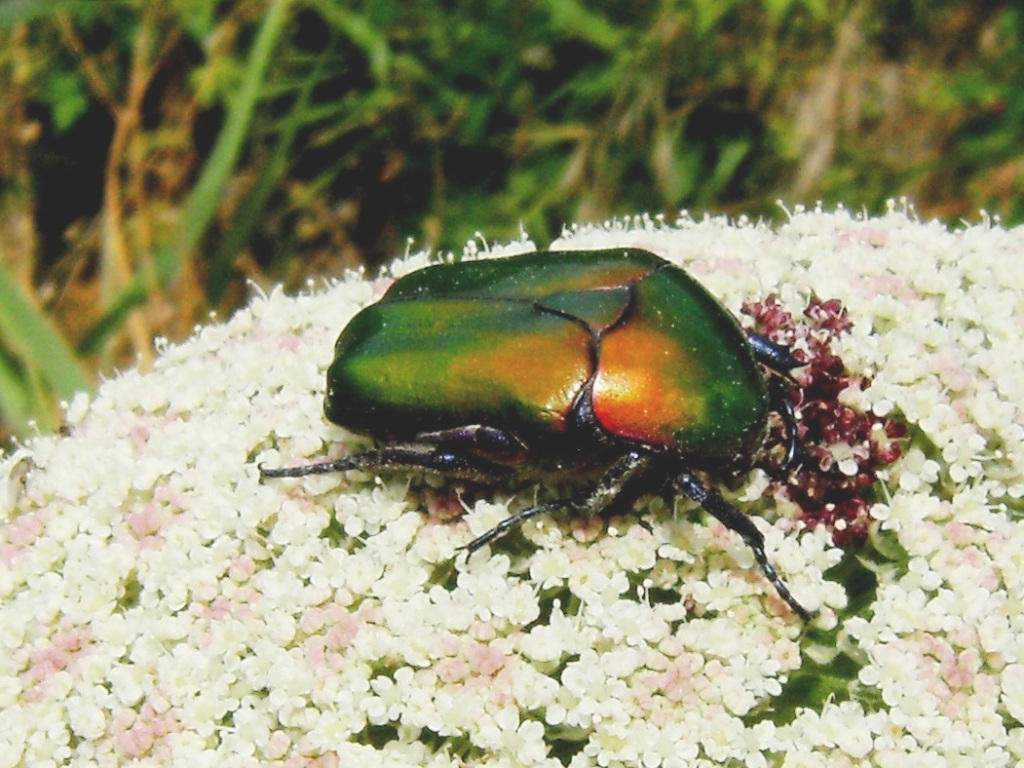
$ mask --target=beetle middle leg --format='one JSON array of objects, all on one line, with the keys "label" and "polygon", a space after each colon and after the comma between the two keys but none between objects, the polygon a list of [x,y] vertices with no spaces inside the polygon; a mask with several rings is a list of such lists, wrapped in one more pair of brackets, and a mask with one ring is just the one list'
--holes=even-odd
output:
[{"label": "beetle middle leg", "polygon": [[749,518],[726,501],[722,496],[707,488],[693,475],[688,472],[682,472],[673,479],[673,483],[684,493],[729,529],[739,534],[752,551],[762,571],[786,603],[805,621],[809,621],[816,615],[804,608],[793,596],[775,569],[768,560],[764,548],[765,541],[763,535]]},{"label": "beetle middle leg", "polygon": [[610,508],[631,505],[647,490],[642,482],[635,482],[648,471],[652,458],[650,454],[638,451],[630,451],[617,460],[607,472],[598,486],[585,497],[577,501],[566,499],[549,502],[525,509],[510,516],[463,547],[470,554],[501,537],[527,520],[542,514],[564,508],[569,508],[580,514],[587,515],[603,514]]}]

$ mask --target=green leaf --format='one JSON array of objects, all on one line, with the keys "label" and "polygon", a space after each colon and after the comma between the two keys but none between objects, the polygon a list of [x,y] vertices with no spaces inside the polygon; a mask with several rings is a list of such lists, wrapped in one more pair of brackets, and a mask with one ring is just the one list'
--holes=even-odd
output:
[{"label": "green leaf", "polygon": [[55,130],[59,134],[69,129],[88,108],[89,100],[84,82],[80,74],[76,71],[55,70],[50,75],[44,87],[43,92],[49,105]]},{"label": "green leaf", "polygon": [[279,128],[274,146],[257,179],[239,206],[233,222],[209,260],[209,272],[206,285],[207,298],[215,307],[221,299],[229,283],[235,258],[258,225],[262,214],[273,191],[286,169],[297,133],[303,126],[312,122],[310,105],[314,87],[319,83],[323,67],[322,62],[305,81],[294,105]]},{"label": "green leaf", "polygon": [[[17,282],[6,266],[0,263],[0,338],[4,345],[28,372],[27,381],[36,372],[49,389],[59,398],[69,399],[77,392],[91,389],[91,384],[71,349],[41,310],[25,296]],[[3,379],[9,389],[12,376],[6,374]],[[31,392],[26,392],[24,401],[30,400]]]},{"label": "green leaf", "polygon": [[21,369],[16,362],[4,354],[0,354],[0,412],[3,416],[5,425],[17,430],[18,426],[26,424],[34,415],[34,410],[29,403],[31,393]]},{"label": "green leaf", "polygon": [[130,290],[122,292],[99,320],[94,323],[84,335],[77,348],[78,354],[84,357],[99,352],[109,337],[122,328],[131,310],[145,302],[147,297],[146,292],[140,289],[135,291]]},{"label": "green leaf", "polygon": [[216,4],[207,0],[175,0],[174,7],[175,14],[178,20],[195,40],[204,40],[215,30],[215,18]]},{"label": "green leaf", "polygon": [[[78,12],[92,12],[98,4],[95,0],[85,1],[81,0],[5,0],[0,3],[0,29],[7,29],[19,24],[25,23],[39,17],[51,15],[58,12],[74,14]],[[128,4],[129,0],[106,0],[112,4]]]},{"label": "green leaf", "polygon": [[[181,260],[196,247],[216,214],[229,178],[235,167],[266,78],[272,54],[285,26],[290,0],[272,0],[249,56],[242,81],[230,106],[224,127],[184,208],[181,225],[177,237],[160,249],[157,256],[157,277],[160,285],[166,285],[177,275]],[[130,294],[139,289],[133,282],[125,292]],[[140,275],[135,282],[141,281]]]},{"label": "green leaf", "polygon": [[619,51],[624,35],[624,30],[610,23],[606,18],[591,10],[585,5],[574,0],[548,0],[546,6],[551,16],[552,26],[566,33],[570,36],[585,40],[599,48],[611,52]]},{"label": "green leaf", "polygon": [[388,78],[393,57],[387,36],[372,23],[365,15],[349,9],[340,3],[324,0],[319,0],[315,4],[317,9],[330,24],[339,30],[364,52],[375,80],[382,83]]}]

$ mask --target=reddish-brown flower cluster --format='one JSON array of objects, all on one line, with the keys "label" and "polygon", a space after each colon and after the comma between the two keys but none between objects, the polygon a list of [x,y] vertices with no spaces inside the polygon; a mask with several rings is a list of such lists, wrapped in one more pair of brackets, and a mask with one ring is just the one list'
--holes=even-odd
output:
[{"label": "reddish-brown flower cluster", "polygon": [[[840,402],[840,394],[851,388],[864,388],[869,381],[866,377],[850,374],[840,357],[832,351],[832,344],[852,326],[840,301],[812,298],[804,312],[804,319],[795,320],[773,294],[763,301],[747,301],[741,311],[754,319],[757,331],[790,348],[803,365],[791,373],[799,386],[792,388],[789,396],[796,412],[800,454],[785,476],[776,478],[773,485],[776,498],[788,500],[799,507],[801,517],[809,526],[826,525],[833,533],[836,545],[861,544],[867,535],[868,509],[879,469],[895,461],[900,455],[900,440],[907,432],[901,423],[869,413],[860,413]],[[776,439],[784,439],[782,424],[775,428]]]}]

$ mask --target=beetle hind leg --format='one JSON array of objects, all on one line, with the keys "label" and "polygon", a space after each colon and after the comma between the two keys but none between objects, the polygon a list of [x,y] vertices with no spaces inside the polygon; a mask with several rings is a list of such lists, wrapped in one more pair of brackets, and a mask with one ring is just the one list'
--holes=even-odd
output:
[{"label": "beetle hind leg", "polygon": [[675,477],[673,482],[679,489],[729,529],[739,534],[752,551],[762,571],[775,588],[782,599],[805,621],[809,621],[816,615],[804,608],[793,596],[775,569],[768,560],[764,548],[764,537],[750,519],[726,501],[722,496],[707,488],[693,475],[688,472],[682,472]]}]

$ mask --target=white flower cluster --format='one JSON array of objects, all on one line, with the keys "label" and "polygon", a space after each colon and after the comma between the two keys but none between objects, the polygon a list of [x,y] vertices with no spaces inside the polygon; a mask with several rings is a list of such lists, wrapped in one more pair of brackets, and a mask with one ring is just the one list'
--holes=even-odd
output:
[{"label": "white flower cluster", "polygon": [[[387,286],[359,275],[295,298],[274,293],[178,346],[165,346],[152,374],[125,373],[67,407],[68,435],[35,439],[0,466],[0,766],[172,765],[205,766],[659,766],[1006,765],[1024,759],[1024,434],[1024,233],[986,224],[951,231],[894,208],[880,218],[798,209],[781,229],[715,218],[667,223],[646,218],[572,230],[554,248],[645,247],[685,266],[729,307],[775,292],[786,307],[799,312],[811,294],[842,299],[855,325],[841,352],[851,370],[872,376],[872,385],[847,397],[848,405],[902,418],[910,427],[904,456],[883,478],[873,513],[880,529],[869,557],[878,584],[867,600],[847,605],[847,586],[827,572],[841,557],[822,530],[800,532],[757,495],[765,479],[757,474],[733,498],[758,517],[772,560],[800,601],[822,611],[807,633],[766,582],[739,538],[681,503],[674,510],[654,496],[611,524],[553,513],[524,525],[523,540],[506,540],[468,559],[456,549],[518,508],[558,489],[511,486],[462,504],[458,486],[400,473],[380,478],[364,473],[259,482],[258,461],[274,466],[359,450],[367,442],[325,422],[322,415],[323,376],[338,329]],[[399,275],[428,262],[421,253],[395,265]],[[532,250],[525,238],[503,251]]]}]

